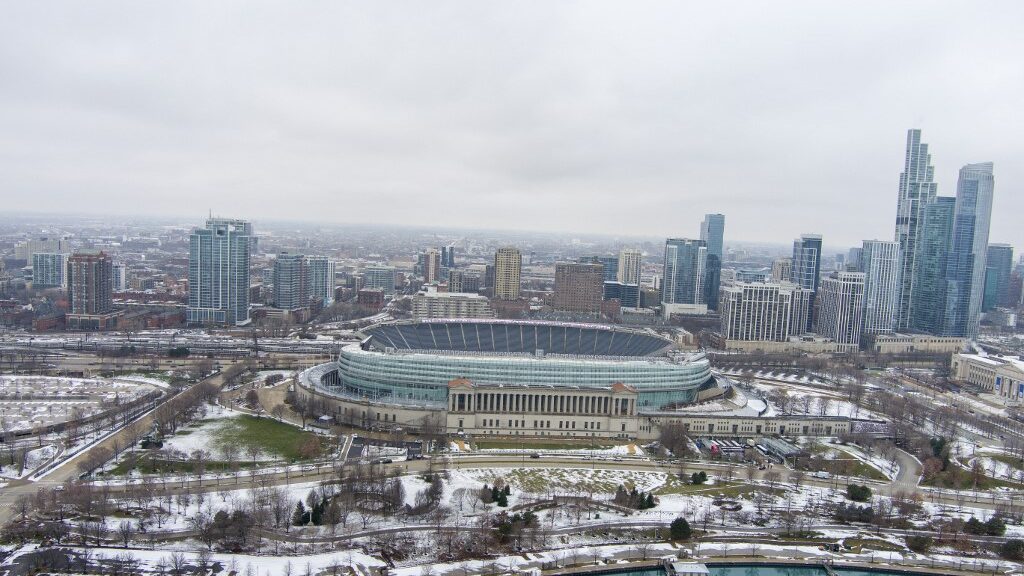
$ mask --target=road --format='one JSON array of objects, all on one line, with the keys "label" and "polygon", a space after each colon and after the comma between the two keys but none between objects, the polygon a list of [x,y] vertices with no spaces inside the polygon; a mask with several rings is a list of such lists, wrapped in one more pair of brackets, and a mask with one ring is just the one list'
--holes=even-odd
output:
[{"label": "road", "polygon": [[[8,486],[0,491],[0,526],[5,525],[17,515],[17,500],[24,496],[30,496],[41,488],[54,488],[78,478],[80,471],[79,466],[88,459],[91,452],[103,448],[113,451],[115,444],[122,447],[128,446],[129,432],[123,427],[80,452],[36,480],[26,479],[10,482]],[[138,430],[148,430],[153,424],[153,410],[136,420]],[[205,380],[219,386],[224,384],[223,376],[219,372]]]}]

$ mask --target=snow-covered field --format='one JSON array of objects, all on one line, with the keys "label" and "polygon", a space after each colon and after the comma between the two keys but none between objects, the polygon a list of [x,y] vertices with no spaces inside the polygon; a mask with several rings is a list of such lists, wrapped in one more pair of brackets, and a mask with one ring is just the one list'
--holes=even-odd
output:
[{"label": "snow-covered field", "polygon": [[[202,407],[205,411],[203,416],[164,440],[163,450],[168,451],[177,451],[186,454],[190,454],[197,450],[203,450],[209,452],[213,457],[217,458],[221,447],[220,434],[225,426],[230,426],[230,419],[240,417],[245,413],[218,405],[207,404]],[[276,459],[273,455],[263,454],[256,458],[261,461],[272,461]],[[245,457],[251,459],[247,454]]]}]

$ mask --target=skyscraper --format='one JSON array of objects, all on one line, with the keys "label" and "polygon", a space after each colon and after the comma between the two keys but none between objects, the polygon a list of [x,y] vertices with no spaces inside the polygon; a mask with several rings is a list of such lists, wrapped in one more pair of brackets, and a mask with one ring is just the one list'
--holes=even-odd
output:
[{"label": "skyscraper", "polygon": [[944,335],[974,337],[977,333],[984,287],[984,279],[994,186],[993,163],[968,164],[960,170],[958,182],[952,237],[946,273],[947,291],[944,331]]},{"label": "skyscraper", "polygon": [[700,238],[704,241],[707,249],[707,259],[704,280],[705,301],[710,309],[717,310],[718,306],[721,269],[723,256],[724,232],[724,214],[706,214],[701,224]]},{"label": "skyscraper", "polygon": [[787,281],[766,283],[746,283],[738,282],[721,288],[721,335],[728,340],[755,341],[786,341],[791,336],[803,333],[802,327],[794,330],[794,321],[801,326],[806,323],[806,316],[799,311],[794,312],[794,305],[801,308],[805,306],[809,292]]},{"label": "skyscraper", "polygon": [[513,247],[503,247],[496,251],[494,263],[494,298],[501,300],[518,300],[520,295],[520,283],[522,259],[520,251]]},{"label": "skyscraper", "polygon": [[[791,281],[811,293],[811,306],[814,310],[814,302],[818,288],[821,264],[822,236],[813,234],[805,234],[794,241],[791,272]],[[805,330],[810,330],[813,323],[813,314],[808,316],[808,324]]]},{"label": "skyscraper", "polygon": [[31,260],[32,266],[32,284],[34,288],[59,288],[65,286],[66,261],[67,257],[64,253],[47,253],[37,252],[32,254]]},{"label": "skyscraper", "polygon": [[640,284],[642,265],[642,251],[634,249],[622,249],[619,254],[617,268],[616,280],[624,284]]},{"label": "skyscraper", "polygon": [[395,293],[395,287],[396,281],[394,268],[389,266],[369,266],[363,270],[364,288],[371,289],[382,289],[385,295],[391,295]]},{"label": "skyscraper", "polygon": [[335,294],[335,277],[336,267],[334,261],[325,256],[309,256],[306,260],[308,265],[309,285],[309,296],[320,301],[326,306],[333,302]]},{"label": "skyscraper", "polygon": [[275,260],[273,270],[273,286],[275,307],[284,310],[295,310],[309,305],[309,280],[307,264],[304,256],[299,254],[280,253]]},{"label": "skyscraper", "polygon": [[863,242],[862,259],[862,267],[864,275],[864,305],[862,334],[880,334],[891,333],[895,330],[900,286],[900,260],[899,243],[895,241],[867,240]]},{"label": "skyscraper", "polygon": [[704,278],[707,255],[707,249],[703,240],[679,238],[671,238],[666,241],[664,260],[664,277],[662,285],[662,303],[667,317],[673,310],[682,312],[699,313],[706,311],[706,293],[704,285]]},{"label": "skyscraper", "polygon": [[936,197],[926,208],[917,247],[917,258],[914,273],[917,277],[913,284],[916,296],[911,303],[911,322],[910,326],[913,330],[937,335],[942,333],[945,312],[946,290],[946,270],[951,240],[956,199],[952,197]]},{"label": "skyscraper", "polygon": [[423,277],[425,283],[429,283],[438,282],[441,278],[441,253],[436,249],[430,249],[424,254],[423,269]]},{"label": "skyscraper", "polygon": [[792,258],[778,258],[773,261],[772,270],[772,280],[775,282],[790,281],[792,276]]},{"label": "skyscraper", "polygon": [[841,346],[841,350],[854,350],[859,347],[864,299],[865,274],[858,272],[837,272],[822,281],[819,293],[820,307],[817,330],[820,335],[831,339]]},{"label": "skyscraper", "polygon": [[584,314],[596,314],[600,312],[603,293],[603,267],[599,264],[575,263],[557,263],[555,269],[554,309],[557,311]]},{"label": "skyscraper", "polygon": [[243,325],[249,323],[250,241],[253,236],[251,223],[241,220],[217,218],[211,218],[206,221],[205,228],[194,229],[190,236],[189,275],[189,296],[186,314],[188,323],[213,323]]},{"label": "skyscraper", "polygon": [[897,325],[899,331],[911,326],[913,299],[917,296],[915,289],[918,248],[927,205],[936,198],[937,188],[927,144],[921,142],[921,130],[912,128],[907,135],[904,171],[900,174],[897,213],[894,239],[899,243],[902,256],[900,300]]},{"label": "skyscraper", "polygon": [[578,259],[582,263],[598,263],[603,265],[604,275],[604,282],[618,281],[618,275],[619,263],[621,256],[585,256]]},{"label": "skyscraper", "polygon": [[1009,295],[1010,289],[1010,281],[1013,265],[1013,248],[1008,244],[991,244],[987,247],[985,282],[982,311],[989,311],[997,307],[1011,307],[1016,305],[1010,301]]},{"label": "skyscraper", "polygon": [[440,266],[444,268],[455,268],[455,245],[449,245],[441,248],[440,259],[441,257]]},{"label": "skyscraper", "polygon": [[102,251],[81,250],[67,258],[67,270],[65,280],[67,284],[69,309],[66,317],[68,329],[99,330],[112,328],[111,317],[113,311],[112,290],[112,259]]}]

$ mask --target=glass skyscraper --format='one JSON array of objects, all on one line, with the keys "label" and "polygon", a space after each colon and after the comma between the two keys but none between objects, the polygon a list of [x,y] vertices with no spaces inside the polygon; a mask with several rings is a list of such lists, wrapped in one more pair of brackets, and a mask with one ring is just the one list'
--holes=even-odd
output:
[{"label": "glass skyscraper", "polygon": [[862,334],[877,334],[892,333],[896,326],[896,315],[900,285],[900,256],[899,243],[895,241],[865,240],[863,246],[861,262],[864,275],[864,309],[862,321]]},{"label": "glass skyscraper", "polygon": [[993,164],[988,162],[963,166],[959,174],[952,238],[946,273],[947,294],[944,327],[944,335],[976,337],[981,310],[994,185]]},{"label": "glass skyscraper", "polygon": [[251,223],[241,220],[209,218],[204,228],[194,229],[190,237],[189,276],[189,293],[186,313],[188,322],[193,324],[210,323],[243,325],[249,323],[249,300],[251,240],[253,236]]},{"label": "glass skyscraper", "polygon": [[914,299],[917,295],[915,270],[917,266],[918,249],[926,208],[937,195],[937,186],[934,180],[934,169],[931,165],[928,145],[921,142],[921,131],[917,129],[910,129],[907,136],[904,171],[900,174],[897,214],[895,229],[895,239],[899,244],[902,257],[900,300],[897,328],[902,330],[910,326]]},{"label": "glass skyscraper", "polygon": [[719,290],[723,254],[724,234],[724,214],[706,214],[701,224],[701,230],[700,239],[706,243],[707,253],[706,271],[704,281],[705,299],[709,308],[713,310],[718,310]]},{"label": "glass skyscraper", "polygon": [[946,289],[946,269],[951,239],[956,199],[952,197],[938,197],[926,207],[917,249],[916,264],[913,272],[916,276],[914,283],[916,297],[912,300],[911,328],[916,331],[934,334],[940,334],[943,330]]},{"label": "glass skyscraper", "polygon": [[[794,241],[791,274],[791,281],[801,287],[811,292],[811,309],[814,309],[814,299],[818,289],[821,263],[822,239],[821,235],[805,234]],[[809,314],[808,319],[808,325],[802,329],[798,327],[793,327],[794,334],[801,334],[811,329],[813,318]]]},{"label": "glass skyscraper", "polygon": [[1011,276],[1013,265],[1013,248],[1008,244],[990,244],[987,249],[985,283],[982,311],[989,311],[997,307],[1014,306],[1009,297]]},{"label": "glass skyscraper", "polygon": [[706,304],[705,293],[703,281],[707,256],[707,248],[703,240],[672,238],[666,241],[664,261],[664,277],[662,287],[662,303],[667,304],[686,304],[691,305]]}]

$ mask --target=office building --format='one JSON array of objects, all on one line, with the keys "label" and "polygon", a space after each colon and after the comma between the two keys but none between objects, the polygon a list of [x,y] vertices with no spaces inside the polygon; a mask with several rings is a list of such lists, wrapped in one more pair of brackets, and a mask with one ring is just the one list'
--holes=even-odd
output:
[{"label": "office building", "polygon": [[857,272],[863,271],[862,261],[863,255],[863,247],[854,247],[849,249],[847,256],[845,269],[846,271]]},{"label": "office building", "polygon": [[706,214],[701,226],[700,239],[705,242],[707,252],[704,279],[705,300],[709,308],[713,310],[718,309],[720,278],[723,255],[724,233],[724,214]]},{"label": "office building", "polygon": [[591,315],[600,313],[603,294],[603,267],[599,264],[569,263],[556,263],[555,270],[554,307],[556,311]]},{"label": "office building", "polygon": [[994,186],[993,164],[989,162],[963,166],[959,175],[952,236],[946,273],[947,287],[945,317],[943,335],[973,338],[977,333],[984,289],[984,280]]},{"label": "office building", "polygon": [[640,289],[639,285],[633,284],[626,284],[616,281],[605,281],[603,284],[603,299],[607,301],[613,300],[617,300],[621,308],[640,308]]},{"label": "office building", "polygon": [[1017,302],[1011,302],[1010,295],[1010,283],[1013,265],[1013,247],[1007,244],[990,244],[987,249],[985,280],[982,311],[990,311],[997,307],[1015,307]]},{"label": "office building", "polygon": [[522,260],[522,255],[518,249],[511,247],[503,247],[496,251],[494,262],[494,279],[493,290],[494,298],[500,300],[518,300],[520,296],[520,284]]},{"label": "office building", "polygon": [[721,288],[720,306],[719,310],[721,317],[721,335],[725,340],[746,341],[767,341],[786,342],[790,337],[803,333],[801,326],[806,324],[807,303],[810,292],[790,282],[752,283],[738,282]]},{"label": "office building", "polygon": [[61,253],[48,253],[36,252],[31,256],[32,270],[32,284],[33,288],[61,288],[65,287],[66,255]]},{"label": "office building", "polygon": [[[917,255],[914,273],[917,277],[913,283],[915,295],[911,303],[911,330],[936,335],[943,333],[946,303],[946,272],[951,241],[956,200],[952,197],[937,197],[926,207],[917,246]],[[908,284],[901,281],[901,290]],[[901,270],[906,270],[906,266],[901,266]]]},{"label": "office building", "polygon": [[918,247],[925,218],[926,207],[934,201],[937,193],[937,186],[934,180],[934,173],[927,144],[921,142],[921,130],[912,128],[907,135],[904,171],[900,174],[897,213],[894,238],[899,244],[902,257],[900,279],[901,277],[900,302],[898,310],[897,330],[904,330],[911,327],[912,321],[913,300],[917,297],[918,291],[915,285],[917,278],[915,271],[917,267]]},{"label": "office building", "polygon": [[672,313],[697,314],[706,313],[707,307],[704,279],[707,251],[704,241],[684,238],[671,238],[666,241],[664,260],[664,276],[662,284],[662,304],[665,317],[669,317]]},{"label": "office building", "polygon": [[607,282],[618,281],[618,272],[621,255],[619,256],[586,256],[579,259],[580,263],[596,263],[603,265],[604,281]]},{"label": "office building", "polygon": [[791,281],[792,273],[792,258],[780,258],[773,261],[772,267],[771,278],[773,282],[787,282]]},{"label": "office building", "polygon": [[318,301],[324,305],[329,305],[334,301],[335,293],[335,284],[336,266],[334,261],[324,256],[310,256],[305,259],[308,269],[309,297]]},{"label": "office building", "polygon": [[274,307],[283,310],[296,310],[308,306],[309,302],[309,280],[308,269],[304,255],[280,253],[275,260],[273,270],[273,283]]},{"label": "office building", "polygon": [[218,218],[211,218],[206,221],[205,227],[196,229],[190,234],[189,255],[189,295],[186,316],[189,324],[226,324],[243,325],[249,323],[250,269],[251,241],[253,234],[251,223],[242,220]]},{"label": "office building", "polygon": [[[801,287],[811,292],[811,305],[813,310],[815,305],[814,300],[818,288],[821,266],[822,236],[813,234],[805,234],[794,241],[791,275],[791,281]],[[813,324],[813,314],[808,319],[806,330],[810,330]]]},{"label": "office building", "polygon": [[443,268],[456,268],[455,259],[455,245],[449,245],[441,248],[440,257],[440,266]]},{"label": "office building", "polygon": [[872,335],[894,333],[896,326],[899,301],[901,261],[899,243],[895,241],[867,240],[863,242],[862,265],[864,276],[864,306],[862,322],[862,333]]},{"label": "office building", "polygon": [[362,273],[363,279],[363,287],[370,289],[381,289],[385,295],[391,295],[395,294],[396,278],[395,268],[388,266],[370,266],[363,269]]},{"label": "office building", "polygon": [[115,316],[113,308],[112,291],[112,259],[102,251],[84,250],[76,253],[67,258],[66,279],[68,294],[68,313],[66,317],[68,329],[76,330],[102,330],[112,328]]},{"label": "office building", "polygon": [[822,336],[831,339],[840,346],[839,350],[855,350],[859,348],[864,304],[865,273],[856,272],[837,272],[822,281],[818,296],[820,300],[817,333]]}]

